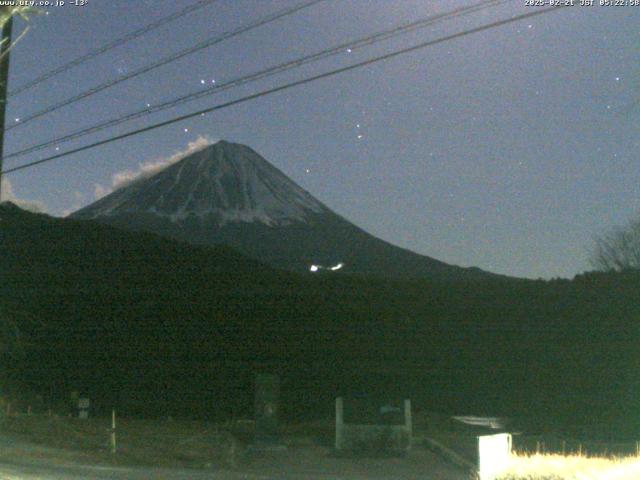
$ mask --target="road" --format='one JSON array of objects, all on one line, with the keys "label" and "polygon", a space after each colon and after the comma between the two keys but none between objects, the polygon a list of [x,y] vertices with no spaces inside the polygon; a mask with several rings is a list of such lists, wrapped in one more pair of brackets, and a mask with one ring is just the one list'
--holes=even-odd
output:
[{"label": "road", "polygon": [[91,480],[150,480],[154,479],[173,480],[256,480],[266,480],[274,477],[263,476],[233,472],[212,472],[192,470],[182,470],[123,467],[112,467],[52,464],[54,465],[26,463],[16,463],[12,464],[3,462],[0,466],[0,480],[78,480],[82,479]]}]

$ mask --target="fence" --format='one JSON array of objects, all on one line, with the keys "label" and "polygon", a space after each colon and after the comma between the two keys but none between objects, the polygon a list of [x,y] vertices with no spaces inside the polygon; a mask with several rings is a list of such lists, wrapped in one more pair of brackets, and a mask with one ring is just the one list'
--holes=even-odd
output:
[{"label": "fence", "polygon": [[[403,453],[411,448],[412,436],[411,400],[404,400],[401,415],[401,423],[396,423],[391,415],[391,421],[378,420],[370,423],[353,419],[345,421],[343,398],[339,397],[336,400],[336,427],[335,448],[339,451],[368,451],[372,453],[392,452],[397,453]],[[355,420],[359,423],[352,423]]]}]

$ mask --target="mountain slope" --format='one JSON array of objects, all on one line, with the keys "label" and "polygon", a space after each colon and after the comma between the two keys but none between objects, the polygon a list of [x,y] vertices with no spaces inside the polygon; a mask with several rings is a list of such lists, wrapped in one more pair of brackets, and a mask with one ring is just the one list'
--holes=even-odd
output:
[{"label": "mountain slope", "polygon": [[224,142],[218,143],[197,152],[148,179],[136,182],[109,195],[73,215],[79,217],[114,217],[123,215],[145,213],[177,223],[193,218],[209,220],[222,227],[229,223],[259,223],[269,226],[281,226],[310,220],[312,216],[328,212],[327,208],[261,157],[249,148]]},{"label": "mountain slope", "polygon": [[249,147],[220,141],[181,160],[149,178],[137,180],[73,214],[74,219],[91,219],[129,229],[147,231],[194,244],[210,245],[225,244],[253,258],[277,268],[302,272],[308,271],[316,265],[318,269],[336,267],[346,272],[393,277],[427,277],[437,279],[484,279],[493,275],[475,268],[461,268],[394,246],[369,234],[330,210]]}]

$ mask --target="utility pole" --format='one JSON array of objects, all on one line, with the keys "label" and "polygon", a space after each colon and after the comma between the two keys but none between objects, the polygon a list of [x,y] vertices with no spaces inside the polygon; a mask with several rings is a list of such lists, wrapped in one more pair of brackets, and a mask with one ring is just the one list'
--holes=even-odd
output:
[{"label": "utility pole", "polygon": [[7,100],[7,95],[9,72],[10,49],[12,40],[13,17],[12,15],[2,27],[2,44],[0,48],[0,202],[2,198],[2,181],[3,161],[4,151],[3,153],[5,128],[5,120]]}]

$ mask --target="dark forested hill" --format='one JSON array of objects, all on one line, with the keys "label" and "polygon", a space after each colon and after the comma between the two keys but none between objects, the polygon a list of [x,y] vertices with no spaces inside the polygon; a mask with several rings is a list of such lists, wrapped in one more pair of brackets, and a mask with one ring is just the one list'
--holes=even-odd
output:
[{"label": "dark forested hill", "polygon": [[127,232],[93,222],[55,219],[27,213],[5,203],[0,209],[0,305],[9,317],[34,319],[21,324],[27,341],[24,359],[9,364],[11,376],[51,400],[65,398],[72,389],[85,390],[98,408],[117,407],[128,414],[216,416],[251,412],[253,373],[272,370],[282,376],[285,415],[291,417],[331,414],[333,397],[339,393],[370,395],[378,393],[411,397],[417,409],[524,416],[556,422],[620,425],[636,433],[635,409],[640,388],[640,274],[587,274],[571,280],[535,281],[499,279],[483,282],[386,281],[354,276],[302,275],[275,271],[225,248],[196,247],[147,234]]}]

